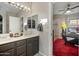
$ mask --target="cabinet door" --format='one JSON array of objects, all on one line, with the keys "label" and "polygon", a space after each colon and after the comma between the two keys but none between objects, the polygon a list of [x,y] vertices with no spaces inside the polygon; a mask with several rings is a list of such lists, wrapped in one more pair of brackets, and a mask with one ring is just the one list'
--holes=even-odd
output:
[{"label": "cabinet door", "polygon": [[[17,54],[18,56],[24,53],[27,53],[26,52],[26,45],[22,45],[22,46],[17,47]],[[27,54],[25,54],[25,55],[26,55]]]},{"label": "cabinet door", "polygon": [[31,56],[36,54],[39,50],[39,37],[37,36],[38,37],[33,37],[29,39],[27,39],[27,45],[26,43],[27,47],[27,56]]},{"label": "cabinet door", "polygon": [[17,56],[24,54],[26,55],[26,40],[19,40],[21,41],[17,41],[16,44],[16,55],[19,55]]},{"label": "cabinet door", "polygon": [[27,51],[27,56],[32,56],[33,54],[32,44],[33,40],[31,39],[27,39],[27,45],[26,43],[27,46],[26,51],[27,49],[26,53]]},{"label": "cabinet door", "polygon": [[34,37],[33,40],[33,45],[32,43],[33,47],[33,54],[34,56],[37,52],[38,54],[39,48],[39,37]]}]

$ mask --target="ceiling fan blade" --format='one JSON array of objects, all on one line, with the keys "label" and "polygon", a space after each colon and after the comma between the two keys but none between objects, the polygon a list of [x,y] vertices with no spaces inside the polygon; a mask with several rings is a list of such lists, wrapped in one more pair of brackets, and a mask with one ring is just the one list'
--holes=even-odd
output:
[{"label": "ceiling fan blade", "polygon": [[74,9],[79,7],[79,5],[76,6],[69,9]]}]

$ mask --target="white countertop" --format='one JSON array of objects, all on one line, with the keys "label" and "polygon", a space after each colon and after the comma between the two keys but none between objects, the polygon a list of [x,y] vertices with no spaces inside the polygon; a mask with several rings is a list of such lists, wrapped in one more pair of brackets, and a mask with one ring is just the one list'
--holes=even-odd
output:
[{"label": "white countertop", "polygon": [[5,38],[0,38],[0,45],[12,42],[21,40],[33,37],[38,36],[40,35],[38,34],[33,34],[29,35],[25,35],[18,37],[9,37],[9,36]]}]

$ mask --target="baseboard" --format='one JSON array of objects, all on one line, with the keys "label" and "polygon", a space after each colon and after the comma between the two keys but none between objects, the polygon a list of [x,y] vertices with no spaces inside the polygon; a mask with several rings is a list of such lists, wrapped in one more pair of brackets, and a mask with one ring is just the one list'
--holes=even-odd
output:
[{"label": "baseboard", "polygon": [[48,56],[43,53],[39,51],[39,54],[43,56]]}]

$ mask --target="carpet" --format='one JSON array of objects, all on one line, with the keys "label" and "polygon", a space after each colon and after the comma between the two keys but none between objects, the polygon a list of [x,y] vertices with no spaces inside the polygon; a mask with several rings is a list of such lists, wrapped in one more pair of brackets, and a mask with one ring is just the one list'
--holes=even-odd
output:
[{"label": "carpet", "polygon": [[79,50],[78,52],[79,48],[72,45],[68,43],[66,44],[64,44],[64,39],[61,39],[57,38],[53,43],[53,55],[56,56],[78,56]]}]

